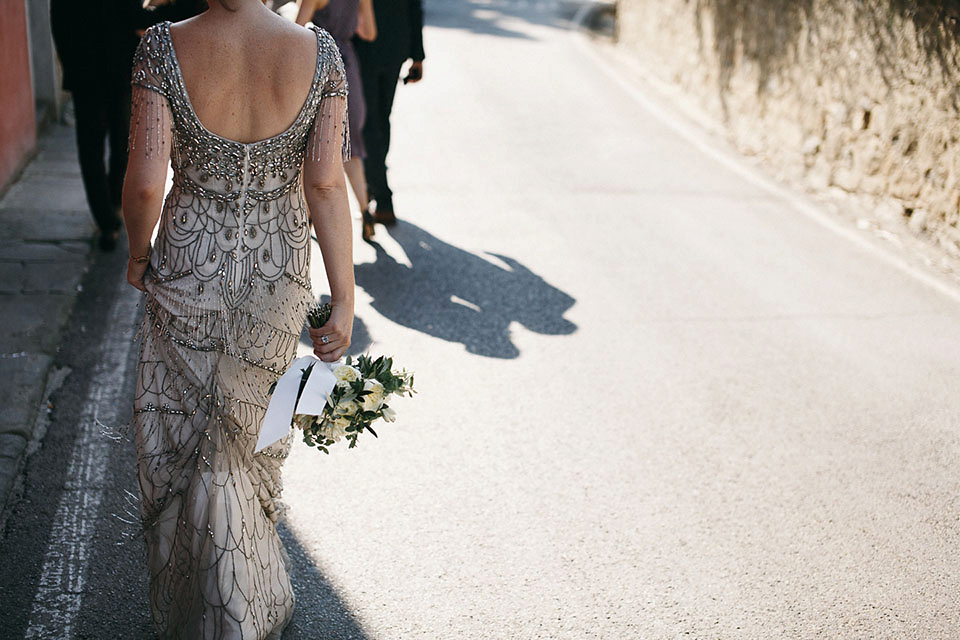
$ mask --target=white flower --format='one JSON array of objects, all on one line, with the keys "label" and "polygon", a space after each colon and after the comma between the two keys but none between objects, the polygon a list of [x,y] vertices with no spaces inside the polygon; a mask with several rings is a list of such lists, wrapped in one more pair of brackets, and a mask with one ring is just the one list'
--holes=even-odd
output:
[{"label": "white flower", "polygon": [[388,407],[382,407],[381,412],[383,419],[388,422],[394,422],[396,419],[396,413],[392,408]]},{"label": "white flower", "polygon": [[346,435],[346,428],[350,423],[350,418],[339,418],[335,420],[325,422],[323,430],[324,435],[329,439],[338,442]]},{"label": "white flower", "polygon": [[341,417],[345,417],[349,418],[356,414],[360,407],[355,400],[345,401],[342,400],[335,408],[335,414],[337,418]]},{"label": "white flower", "polygon": [[362,408],[366,411],[375,411],[379,409],[384,400],[384,388],[382,384],[375,379],[367,379],[364,383],[364,389],[371,392],[362,397]]},{"label": "white flower", "polygon": [[359,380],[361,376],[360,371],[352,366],[344,365],[339,365],[333,369],[333,374],[337,381],[338,386],[344,387],[349,385],[349,383]]}]

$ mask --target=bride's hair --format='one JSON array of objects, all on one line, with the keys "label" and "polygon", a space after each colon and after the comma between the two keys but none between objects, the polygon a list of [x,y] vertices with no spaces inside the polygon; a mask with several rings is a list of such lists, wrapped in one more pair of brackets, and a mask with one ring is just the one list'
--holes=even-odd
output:
[{"label": "bride's hair", "polygon": [[[240,0],[218,0],[223,7],[229,11],[237,11],[236,3]],[[262,3],[270,6],[267,0],[261,0]]]},{"label": "bride's hair", "polygon": [[232,12],[237,10],[235,3],[236,0],[218,0],[221,5],[227,10]]}]

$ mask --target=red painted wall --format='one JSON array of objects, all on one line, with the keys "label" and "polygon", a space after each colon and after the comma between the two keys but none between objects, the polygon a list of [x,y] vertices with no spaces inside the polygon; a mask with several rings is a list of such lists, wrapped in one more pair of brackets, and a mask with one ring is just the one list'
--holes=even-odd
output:
[{"label": "red painted wall", "polygon": [[35,111],[29,60],[25,0],[0,0],[0,115],[0,188],[6,185],[25,160],[36,143]]}]

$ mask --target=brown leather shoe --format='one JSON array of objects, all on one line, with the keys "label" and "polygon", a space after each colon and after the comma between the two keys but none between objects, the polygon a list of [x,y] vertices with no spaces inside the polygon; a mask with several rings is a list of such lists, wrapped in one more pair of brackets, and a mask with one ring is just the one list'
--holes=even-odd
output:
[{"label": "brown leather shoe", "polygon": [[374,214],[374,218],[375,222],[380,223],[386,226],[393,226],[398,222],[392,209],[385,209],[383,210],[377,209]]},{"label": "brown leather shoe", "polygon": [[374,235],[375,235],[374,224],[374,216],[366,210],[362,212],[362,228],[361,226],[362,239],[367,242],[371,242]]}]

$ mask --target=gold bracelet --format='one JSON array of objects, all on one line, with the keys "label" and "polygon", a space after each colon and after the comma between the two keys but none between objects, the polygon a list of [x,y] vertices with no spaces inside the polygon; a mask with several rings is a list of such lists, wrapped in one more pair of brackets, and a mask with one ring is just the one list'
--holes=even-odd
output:
[{"label": "gold bracelet", "polygon": [[145,255],[136,257],[130,256],[129,260],[136,263],[140,264],[147,263],[150,257],[150,252],[149,250]]}]

